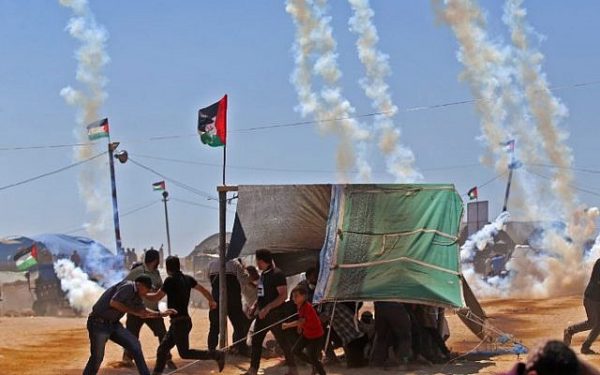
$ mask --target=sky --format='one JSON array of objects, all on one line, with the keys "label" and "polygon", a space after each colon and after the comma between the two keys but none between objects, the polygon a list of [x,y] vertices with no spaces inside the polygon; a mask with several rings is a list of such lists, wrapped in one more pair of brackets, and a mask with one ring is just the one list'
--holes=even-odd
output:
[{"label": "sky", "polygon": [[[91,0],[90,5],[96,19],[110,33],[106,48],[111,60],[105,70],[108,97],[101,111],[111,122],[111,137],[135,160],[171,178],[214,196],[221,181],[221,150],[202,145],[196,133],[197,110],[218,100],[225,93],[229,94],[228,183],[232,185],[336,183],[335,163],[336,137],[321,135],[314,124],[249,132],[242,129],[302,121],[290,77],[293,67],[294,26],[282,1],[221,1]],[[429,1],[377,1],[371,1],[382,52],[388,54],[393,75],[388,79],[395,104],[400,108],[395,122],[402,130],[402,142],[414,151],[417,165],[427,183],[454,183],[460,194],[495,177],[495,171],[479,164],[483,149],[479,140],[480,124],[472,103],[422,111],[408,111],[404,109],[473,99],[466,84],[458,79],[463,67],[456,60],[457,43],[449,28],[437,22]],[[4,150],[16,147],[75,143],[76,109],[67,105],[59,93],[64,86],[80,87],[75,79],[77,43],[65,30],[71,11],[50,0],[0,1],[0,187],[72,164],[72,148],[47,148],[28,150]],[[529,21],[544,38],[541,48],[546,57],[544,68],[553,87],[567,87],[555,92],[570,110],[564,125],[571,135],[568,144],[574,149],[575,167],[599,170],[597,120],[600,116],[600,85],[572,88],[575,83],[600,81],[600,54],[598,14],[600,2],[577,0],[567,2],[532,0],[525,2]],[[77,176],[85,165],[10,189],[0,190],[0,237],[70,232],[85,235],[79,228],[88,220],[77,186]],[[115,165],[120,212],[122,234],[124,247],[142,248],[166,243],[163,209],[159,193],[152,191],[152,183],[162,179],[131,163]],[[175,254],[187,255],[197,243],[218,230],[218,203],[167,183],[172,243]],[[331,1],[330,12],[338,49],[344,92],[360,115],[372,112],[370,103],[357,82],[364,74],[355,47],[355,35],[349,31],[350,6],[344,1]],[[588,205],[600,205],[600,173],[577,172],[576,186],[593,193],[580,192],[580,199]],[[507,40],[506,29],[501,20],[502,1],[480,1],[486,11],[491,32],[497,40]],[[491,217],[500,213],[506,183],[500,179],[480,189],[480,199],[490,200]],[[393,182],[380,155],[370,152],[374,182]],[[112,225],[100,240],[113,249]],[[104,151],[107,141],[99,141],[97,151]],[[157,141],[151,137],[176,136]],[[236,208],[230,206],[229,219]]]}]

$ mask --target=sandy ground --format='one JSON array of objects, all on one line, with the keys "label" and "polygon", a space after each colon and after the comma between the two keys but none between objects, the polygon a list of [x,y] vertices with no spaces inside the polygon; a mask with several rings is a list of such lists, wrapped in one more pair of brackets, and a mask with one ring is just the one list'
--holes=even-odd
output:
[{"label": "sandy ground", "polygon": [[[48,318],[31,317],[27,318],[0,318],[0,374],[34,374],[38,375],[55,374],[73,375],[81,373],[88,356],[88,341],[84,318]],[[548,338],[561,338],[563,329],[569,324],[583,319],[585,314],[579,296],[549,300],[497,300],[483,302],[484,308],[497,328],[512,334],[526,345],[532,347]],[[414,374],[492,374],[509,369],[517,359],[516,355],[489,356],[481,355],[470,355],[450,364],[419,368],[407,373]],[[464,354],[477,347],[477,353],[494,349],[481,345],[479,340],[453,315],[448,316],[452,335],[448,344],[454,351]],[[121,348],[110,342],[107,346],[106,356],[100,374],[107,375],[138,374],[134,370],[115,367],[121,356]],[[192,332],[192,346],[204,348],[206,344],[207,324],[207,310],[193,310],[194,328]],[[207,374],[216,373],[216,364],[211,361],[197,363],[181,360],[174,353],[177,366],[192,365],[177,374]],[[143,328],[141,340],[149,366],[154,364],[157,341],[147,328]],[[370,369],[347,369],[341,366],[332,366],[327,368],[329,374],[363,374],[367,371],[372,375],[389,374],[393,372]],[[230,356],[224,374],[229,375],[242,373],[248,364],[246,359]],[[265,375],[280,375],[285,373],[286,368],[278,366],[279,359],[262,361]],[[577,351],[585,336],[579,334],[574,340],[573,346]],[[583,358],[600,367],[600,356]],[[300,374],[310,374],[310,367],[301,367]],[[596,348],[600,349],[600,342]]]}]

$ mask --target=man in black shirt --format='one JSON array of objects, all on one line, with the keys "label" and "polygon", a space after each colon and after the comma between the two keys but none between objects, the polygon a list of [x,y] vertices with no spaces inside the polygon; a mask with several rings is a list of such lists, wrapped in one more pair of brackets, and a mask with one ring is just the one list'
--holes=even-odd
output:
[{"label": "man in black shirt", "polygon": [[184,275],[181,271],[179,258],[175,256],[169,256],[166,260],[166,269],[169,276],[165,280],[160,290],[155,293],[149,293],[145,298],[157,301],[167,295],[167,302],[168,308],[177,312],[171,316],[171,322],[169,330],[161,342],[157,350],[157,358],[153,374],[161,374],[165,367],[170,349],[177,345],[178,353],[182,359],[213,360],[217,361],[220,373],[224,368],[225,354],[221,351],[209,351],[190,349],[189,344],[189,335],[192,328],[192,321],[188,311],[191,290],[194,289],[203,294],[208,301],[211,309],[217,309],[217,304],[209,292],[196,281],[192,276]]},{"label": "man in black shirt", "polygon": [[591,330],[581,348],[581,354],[597,354],[591,348],[592,343],[597,339],[600,334],[600,258],[595,262],[591,276],[584,294],[584,305],[587,316],[587,320],[569,327],[564,331],[564,341],[566,345],[570,345],[573,334],[589,330]]},{"label": "man in black shirt", "polygon": [[286,278],[282,271],[275,267],[273,263],[272,254],[266,249],[256,250],[256,260],[258,268],[262,271],[258,286],[258,297],[257,301],[251,309],[251,316],[258,312],[254,328],[255,333],[252,338],[251,357],[251,366],[245,375],[256,375],[259,369],[262,352],[262,344],[269,329],[272,332],[284,352],[285,359],[289,368],[288,375],[294,375],[298,374],[292,353],[280,324],[286,317],[285,311],[282,307],[287,297],[287,289]]},{"label": "man in black shirt", "polygon": [[87,322],[90,342],[90,357],[82,375],[96,375],[103,361],[106,342],[110,339],[130,352],[141,375],[150,375],[145,361],[139,340],[123,327],[119,321],[126,313],[136,315],[143,319],[158,318],[171,314],[173,310],[168,310],[162,314],[157,311],[152,311],[145,308],[142,299],[151,290],[152,282],[148,276],[140,276],[133,281],[123,281],[111,287],[105,291],[93,307]]}]

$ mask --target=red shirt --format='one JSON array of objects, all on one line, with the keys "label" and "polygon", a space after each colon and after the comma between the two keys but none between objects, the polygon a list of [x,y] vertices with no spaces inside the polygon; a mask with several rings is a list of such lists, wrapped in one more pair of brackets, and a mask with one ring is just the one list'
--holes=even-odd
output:
[{"label": "red shirt", "polygon": [[298,310],[299,319],[305,319],[302,329],[303,336],[308,339],[316,339],[322,337],[324,334],[322,324],[314,308],[309,302],[305,302]]}]

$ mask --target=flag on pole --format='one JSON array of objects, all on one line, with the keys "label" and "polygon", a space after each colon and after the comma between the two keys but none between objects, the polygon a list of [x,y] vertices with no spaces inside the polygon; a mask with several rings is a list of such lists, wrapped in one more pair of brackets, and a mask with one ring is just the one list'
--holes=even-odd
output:
[{"label": "flag on pole", "polygon": [[467,194],[470,200],[474,200],[478,198],[478,188],[476,187],[474,187],[470,189]]},{"label": "flag on pole", "polygon": [[201,142],[212,147],[224,146],[226,143],[227,123],[226,119],[227,113],[227,94],[221,100],[205,108],[200,109],[198,112],[198,130]]},{"label": "flag on pole", "polygon": [[515,141],[516,140],[512,139],[511,140],[501,143],[502,146],[504,146],[507,152],[514,152],[515,148]]},{"label": "flag on pole", "polygon": [[107,118],[92,123],[87,126],[88,135],[89,141],[94,140],[105,137],[109,137],[109,123]]},{"label": "flag on pole", "polygon": [[152,184],[153,190],[156,191],[165,191],[166,189],[166,184],[164,180]]},{"label": "flag on pole", "polygon": [[20,271],[26,271],[39,263],[37,261],[38,252],[37,248],[34,243],[31,247],[22,249],[18,251],[15,255],[13,259],[15,260],[17,269]]}]

